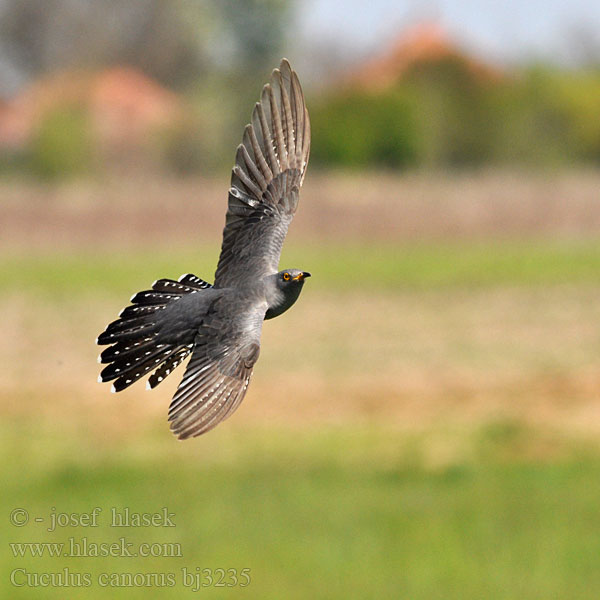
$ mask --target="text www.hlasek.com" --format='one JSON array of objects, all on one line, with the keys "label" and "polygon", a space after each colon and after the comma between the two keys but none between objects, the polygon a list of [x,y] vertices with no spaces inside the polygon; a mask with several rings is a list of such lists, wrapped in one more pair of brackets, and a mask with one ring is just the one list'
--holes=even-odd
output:
[{"label": "text www.hlasek.com", "polygon": [[66,543],[50,542],[26,542],[9,544],[14,557],[134,557],[183,557],[181,544],[176,542],[159,542],[149,543],[145,542],[137,544],[128,541],[123,536],[114,542],[97,542],[89,541],[87,537],[78,538],[70,537]]}]

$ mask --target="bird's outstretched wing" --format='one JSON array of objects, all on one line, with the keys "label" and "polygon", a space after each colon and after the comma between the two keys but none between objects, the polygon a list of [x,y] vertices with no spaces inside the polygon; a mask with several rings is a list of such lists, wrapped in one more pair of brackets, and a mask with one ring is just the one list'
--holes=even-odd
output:
[{"label": "bird's outstretched wing", "polygon": [[286,59],[282,59],[279,69],[274,70],[269,84],[264,85],[260,101],[255,105],[251,122],[244,131],[243,142],[237,149],[236,163],[233,169],[221,252],[215,278],[215,287],[237,286],[277,271],[282,246],[290,223],[296,211],[300,186],[304,177],[310,150],[310,122],[299,80]]},{"label": "bird's outstretched wing", "polygon": [[204,317],[202,325],[195,338],[192,356],[169,408],[169,419],[173,433],[181,439],[198,436],[210,430],[233,413],[244,398],[252,371],[260,353],[260,336],[267,303],[250,307],[239,306],[229,298],[220,298],[212,304],[210,313]]}]

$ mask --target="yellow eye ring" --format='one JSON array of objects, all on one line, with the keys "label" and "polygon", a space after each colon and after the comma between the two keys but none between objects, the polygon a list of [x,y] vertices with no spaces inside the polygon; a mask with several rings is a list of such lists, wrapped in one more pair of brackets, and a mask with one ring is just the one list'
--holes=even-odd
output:
[{"label": "yellow eye ring", "polygon": [[288,273],[284,273],[283,276],[284,281],[289,281],[290,279],[290,274]]}]

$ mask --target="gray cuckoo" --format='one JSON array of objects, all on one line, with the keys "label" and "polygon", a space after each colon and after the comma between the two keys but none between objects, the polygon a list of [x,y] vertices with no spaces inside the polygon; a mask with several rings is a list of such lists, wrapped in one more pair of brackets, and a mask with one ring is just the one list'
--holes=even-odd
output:
[{"label": "gray cuckoo", "polygon": [[284,58],[272,75],[252,113],[251,123],[246,126],[232,172],[221,252],[213,285],[191,274],[184,275],[177,280],[161,279],[154,282],[152,289],[135,294],[128,305],[97,339],[97,344],[109,346],[100,354],[99,361],[107,364],[98,378],[102,382],[113,382],[112,391],[121,391],[149,373],[147,388],[154,388],[191,354],[190,360],[170,405],[168,416],[172,431],[181,439],[198,436],[210,430],[233,413],[244,398],[254,366],[259,356],[262,322],[283,313],[296,301],[310,272],[294,269],[278,270],[279,258],[286,233],[296,211],[310,151],[310,122],[298,76]]}]

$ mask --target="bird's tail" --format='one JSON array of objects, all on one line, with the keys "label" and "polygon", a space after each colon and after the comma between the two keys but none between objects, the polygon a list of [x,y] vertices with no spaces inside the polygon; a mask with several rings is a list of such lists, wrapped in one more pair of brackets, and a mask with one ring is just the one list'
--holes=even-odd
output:
[{"label": "bird's tail", "polygon": [[178,281],[163,279],[155,281],[151,290],[139,292],[130,298],[132,304],[121,311],[118,319],[108,325],[106,329],[96,340],[99,345],[110,345],[99,356],[99,363],[108,363],[99,376],[100,383],[114,380],[112,391],[118,392],[133,384],[143,376],[154,370],[148,381],[148,388],[154,388],[180,364],[192,350],[192,344],[180,344],[160,343],[159,335],[161,320],[160,313],[170,304],[179,300],[185,295],[212,287],[209,283],[191,274],[182,276]]}]

